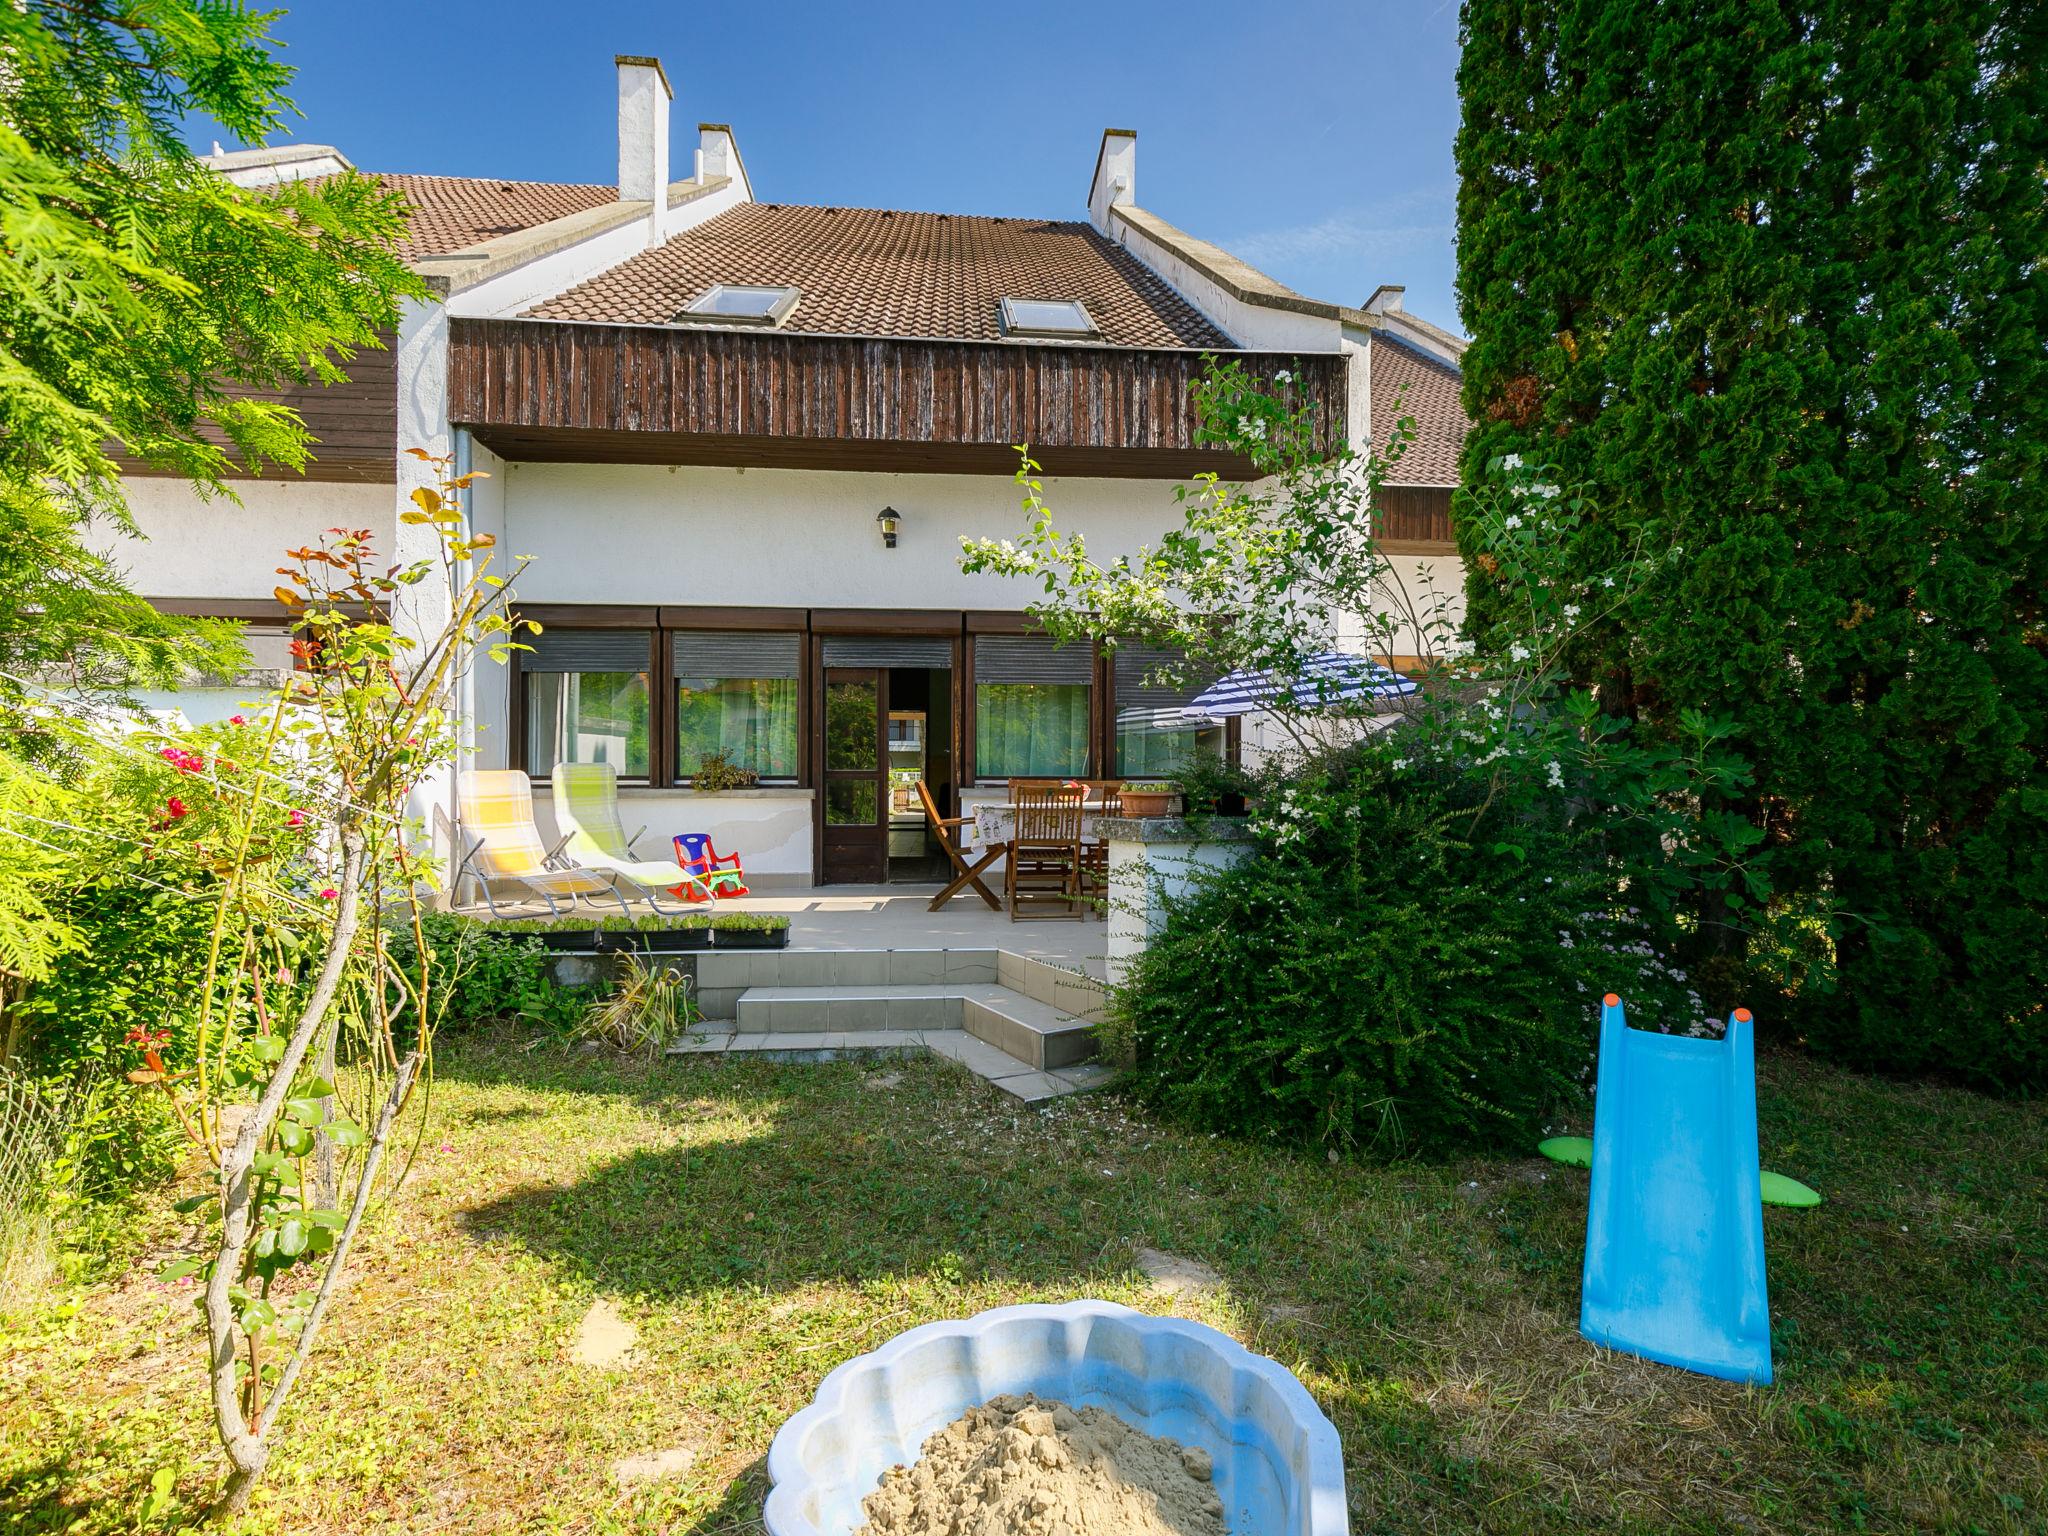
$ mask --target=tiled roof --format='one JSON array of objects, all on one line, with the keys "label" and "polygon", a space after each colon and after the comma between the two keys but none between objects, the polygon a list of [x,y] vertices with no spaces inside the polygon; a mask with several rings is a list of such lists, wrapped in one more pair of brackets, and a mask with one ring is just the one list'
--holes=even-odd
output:
[{"label": "tiled roof", "polygon": [[1373,334],[1370,359],[1372,444],[1375,452],[1385,452],[1397,422],[1404,417],[1414,418],[1414,435],[1385,479],[1389,485],[1457,486],[1463,440],[1470,424],[1460,402],[1461,375],[1456,368],[1409,346],[1382,330]]},{"label": "tiled roof", "polygon": [[377,181],[403,196],[413,209],[408,239],[401,243],[400,252],[407,259],[448,253],[616,201],[618,192],[612,186],[509,181],[498,179],[375,172]]},{"label": "tiled roof", "polygon": [[988,340],[1002,338],[998,309],[1001,297],[1083,301],[1107,344],[1175,348],[1229,347],[1233,342],[1160,278],[1085,223],[827,207],[744,203],[528,311],[537,318],[647,325],[666,324],[685,304],[715,283],[798,286],[802,298],[780,330],[793,333]]}]

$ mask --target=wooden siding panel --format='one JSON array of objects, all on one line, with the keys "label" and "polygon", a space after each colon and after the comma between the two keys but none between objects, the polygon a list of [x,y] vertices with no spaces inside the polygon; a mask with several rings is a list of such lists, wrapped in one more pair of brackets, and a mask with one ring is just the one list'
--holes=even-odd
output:
[{"label": "wooden siding panel", "polygon": [[[980,459],[951,450],[1042,446],[1071,462],[1117,463],[1117,474],[1144,474],[1148,455],[1157,455],[1157,474],[1181,474],[1192,457],[1223,468],[1222,456],[1195,447],[1194,388],[1205,366],[1199,352],[809,336],[458,318],[450,326],[450,419],[529,455],[571,458],[599,452],[606,461],[633,462],[637,443],[649,462],[732,462],[736,444],[758,438],[763,454],[791,451],[810,463],[836,443],[865,463],[885,462],[892,444],[907,468]],[[1236,354],[1254,378],[1290,369],[1316,401],[1318,435],[1326,445],[1338,440],[1345,412],[1346,366],[1338,355]],[[693,442],[712,458],[692,458]]]},{"label": "wooden siding panel", "polygon": [[[394,337],[386,333],[382,348],[365,347],[341,366],[348,379],[333,385],[305,384],[269,391],[230,386],[225,391],[230,397],[284,403],[298,411],[315,441],[304,474],[270,467],[261,477],[231,470],[225,478],[390,483],[396,481],[397,441],[397,362]],[[117,453],[116,460],[125,475],[156,478],[166,474]],[[208,429],[202,435],[224,445],[224,435]]]},{"label": "wooden siding panel", "polygon": [[1439,548],[1448,553],[1456,548],[1451,512],[1453,492],[1449,487],[1382,486],[1375,502],[1376,537],[1386,546],[1402,546],[1409,552],[1428,552],[1428,548]]}]

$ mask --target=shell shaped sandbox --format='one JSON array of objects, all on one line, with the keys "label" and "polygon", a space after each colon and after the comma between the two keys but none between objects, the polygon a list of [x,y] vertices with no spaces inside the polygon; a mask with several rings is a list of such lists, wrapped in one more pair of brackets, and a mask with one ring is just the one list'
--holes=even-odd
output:
[{"label": "shell shaped sandbox", "polygon": [[1001,1394],[1031,1394],[1105,1408],[1145,1431],[1208,1451],[1232,1536],[1349,1536],[1339,1435],[1300,1382],[1288,1370],[1207,1326],[1184,1319],[1153,1317],[1111,1302],[1084,1300],[1058,1305],[1014,1306],[909,1330],[870,1353],[846,1362],[824,1379],[812,1404],[783,1424],[771,1447],[767,1464],[773,1486],[763,1513],[769,1536],[849,1536],[863,1521],[861,1502],[891,1466],[916,1462],[925,1439],[972,1407]]}]

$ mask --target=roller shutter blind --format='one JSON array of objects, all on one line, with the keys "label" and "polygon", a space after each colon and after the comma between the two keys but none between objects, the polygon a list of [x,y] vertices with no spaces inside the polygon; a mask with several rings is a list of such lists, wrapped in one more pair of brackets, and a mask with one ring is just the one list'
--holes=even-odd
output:
[{"label": "roller shutter blind", "polygon": [[679,680],[695,678],[797,679],[801,637],[793,633],[755,632],[706,632],[684,631],[672,634],[673,673]]},{"label": "roller shutter blind", "polygon": [[975,641],[975,682],[985,684],[1086,685],[1092,681],[1093,661],[1092,648],[1083,643],[1058,648],[1045,636],[980,636]]},{"label": "roller shutter blind", "polygon": [[951,640],[937,637],[878,638],[851,636],[825,638],[822,648],[823,663],[828,667],[915,668],[951,668],[953,652]]},{"label": "roller shutter blind", "polygon": [[521,667],[525,672],[554,673],[590,672],[599,673],[644,673],[649,669],[650,649],[648,632],[627,630],[583,630],[550,628],[523,641],[533,649],[520,655]]}]

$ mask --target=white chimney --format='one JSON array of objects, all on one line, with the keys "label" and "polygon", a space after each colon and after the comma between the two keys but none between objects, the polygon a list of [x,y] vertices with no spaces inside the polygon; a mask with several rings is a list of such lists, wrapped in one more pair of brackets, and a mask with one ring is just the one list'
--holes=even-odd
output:
[{"label": "white chimney", "polygon": [[1404,285],[1381,284],[1365,302],[1364,308],[1368,313],[1385,314],[1399,314],[1404,312],[1403,305]]},{"label": "white chimney", "polygon": [[737,183],[741,200],[751,201],[751,189],[729,125],[714,123],[700,123],[700,139],[696,159],[697,173],[700,180],[730,178]]},{"label": "white chimney", "polygon": [[653,242],[665,240],[668,227],[669,143],[669,118],[673,92],[658,58],[620,55],[615,58],[618,77],[618,194],[621,201],[645,201],[650,203]]},{"label": "white chimney", "polygon": [[1135,204],[1135,130],[1107,129],[1103,135],[1088,199],[1091,222],[1101,232],[1109,236],[1108,209],[1117,204]]}]

